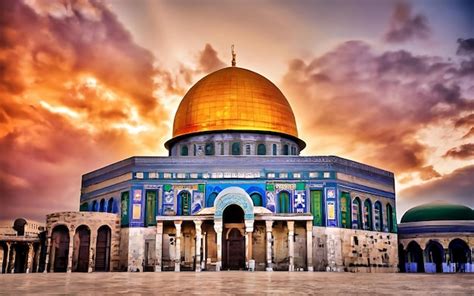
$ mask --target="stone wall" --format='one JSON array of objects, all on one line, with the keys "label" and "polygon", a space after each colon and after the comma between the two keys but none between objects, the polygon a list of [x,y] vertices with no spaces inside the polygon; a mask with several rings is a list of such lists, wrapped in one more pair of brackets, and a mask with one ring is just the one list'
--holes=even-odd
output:
[{"label": "stone wall", "polygon": [[392,233],[335,228],[313,227],[313,261],[315,270],[325,271],[376,272],[396,272],[398,269],[398,256],[397,235]]}]

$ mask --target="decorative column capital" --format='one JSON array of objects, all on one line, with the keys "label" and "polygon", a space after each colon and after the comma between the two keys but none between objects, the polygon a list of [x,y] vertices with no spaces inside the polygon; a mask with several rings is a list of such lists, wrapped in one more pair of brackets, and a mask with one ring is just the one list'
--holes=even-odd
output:
[{"label": "decorative column capital", "polygon": [[293,232],[294,230],[294,221],[287,221],[288,230]]},{"label": "decorative column capital", "polygon": [[265,223],[266,227],[266,231],[272,231],[272,229],[274,221],[272,220],[266,220]]}]

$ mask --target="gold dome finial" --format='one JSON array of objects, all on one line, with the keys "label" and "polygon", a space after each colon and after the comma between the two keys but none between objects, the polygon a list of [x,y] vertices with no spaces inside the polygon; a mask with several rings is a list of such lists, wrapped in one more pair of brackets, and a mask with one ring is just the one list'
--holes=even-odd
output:
[{"label": "gold dome finial", "polygon": [[235,67],[236,65],[236,54],[234,50],[234,45],[233,43],[231,47],[232,55],[232,66]]}]

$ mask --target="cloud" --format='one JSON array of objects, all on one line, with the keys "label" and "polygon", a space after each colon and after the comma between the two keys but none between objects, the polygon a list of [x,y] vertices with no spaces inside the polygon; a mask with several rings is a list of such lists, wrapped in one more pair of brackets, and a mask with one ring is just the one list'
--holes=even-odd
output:
[{"label": "cloud", "polygon": [[380,52],[364,41],[347,41],[322,55],[308,61],[297,59],[290,62],[282,84],[285,93],[290,99],[297,117],[301,138],[311,138],[304,154],[335,154],[367,163],[393,171],[398,175],[415,173],[423,180],[440,177],[429,162],[429,158],[432,154],[432,145],[439,145],[436,141],[428,142],[420,140],[420,132],[428,127],[451,126],[458,121],[463,122],[466,113],[471,113],[474,107],[471,88],[471,76],[463,72],[460,63],[435,56],[416,55],[404,50]]},{"label": "cloud", "polygon": [[458,48],[456,53],[459,55],[470,56],[470,55],[474,55],[474,38],[464,39],[460,38],[457,40],[458,44]]},{"label": "cloud", "polygon": [[156,91],[165,86],[155,84],[163,70],[154,66],[155,59],[149,51],[137,45],[130,35],[107,6],[97,1],[0,1],[1,22],[0,33],[0,170],[0,219],[22,216],[44,221],[44,215],[53,211],[76,210],[79,204],[81,174],[107,164],[134,155],[156,154],[165,149],[161,146],[169,130],[166,124],[170,117],[162,103],[164,99],[155,95]]},{"label": "cloud", "polygon": [[226,65],[223,61],[218,58],[218,56],[217,52],[210,44],[206,44],[204,50],[200,52],[199,63],[200,68],[203,72],[208,73],[212,72],[225,67]]},{"label": "cloud", "polygon": [[390,43],[399,43],[417,39],[427,39],[431,36],[431,31],[427,17],[422,14],[413,14],[411,5],[405,2],[398,2],[395,6],[394,11],[390,20],[389,27],[384,36],[384,40]]},{"label": "cloud", "polygon": [[427,183],[409,188],[400,192],[398,196],[398,218],[400,219],[403,213],[410,208],[417,205],[436,201],[440,201],[457,204],[463,204],[474,208],[474,181],[474,165],[470,165],[454,171],[450,174],[446,175],[442,178],[431,181]]},{"label": "cloud", "polygon": [[458,147],[455,147],[447,151],[443,156],[444,157],[448,157],[458,159],[469,159],[474,157],[474,143],[467,143],[469,144],[464,144]]}]

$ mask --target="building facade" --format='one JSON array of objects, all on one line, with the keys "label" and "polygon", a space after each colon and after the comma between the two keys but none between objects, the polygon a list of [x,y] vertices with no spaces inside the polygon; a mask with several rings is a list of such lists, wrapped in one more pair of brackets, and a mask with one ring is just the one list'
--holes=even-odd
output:
[{"label": "building facade", "polygon": [[184,97],[175,115],[172,139],[165,143],[170,153],[167,157],[132,157],[82,175],[80,211],[48,214],[46,227],[47,239],[46,272],[107,270],[112,271],[258,270],[396,272],[398,261],[394,175],[390,172],[335,156],[299,156],[306,144],[298,136],[294,114],[286,98],[274,84],[257,73],[237,67],[228,67],[209,74],[193,86]]},{"label": "building facade", "polygon": [[474,265],[472,259],[472,253],[474,250],[474,210],[468,207],[460,205],[444,204],[435,203],[422,205],[411,209],[404,214],[399,225],[399,242],[400,272],[448,273],[457,272],[474,272]]},{"label": "building facade", "polygon": [[46,249],[45,244],[45,225],[39,222],[17,218],[13,223],[7,222],[0,224],[0,267],[1,273],[21,273],[42,272],[44,269],[44,265]]}]

